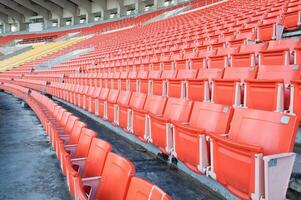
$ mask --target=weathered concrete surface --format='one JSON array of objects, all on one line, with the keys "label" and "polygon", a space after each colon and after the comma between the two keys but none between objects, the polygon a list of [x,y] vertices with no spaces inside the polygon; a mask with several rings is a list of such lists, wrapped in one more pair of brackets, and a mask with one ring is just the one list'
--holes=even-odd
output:
[{"label": "weathered concrete surface", "polygon": [[50,149],[50,145],[44,133],[42,126],[34,113],[31,109],[22,107],[21,101],[10,95],[0,92],[0,199],[7,200],[63,200],[71,199],[64,178],[61,174],[58,162],[53,151]]}]

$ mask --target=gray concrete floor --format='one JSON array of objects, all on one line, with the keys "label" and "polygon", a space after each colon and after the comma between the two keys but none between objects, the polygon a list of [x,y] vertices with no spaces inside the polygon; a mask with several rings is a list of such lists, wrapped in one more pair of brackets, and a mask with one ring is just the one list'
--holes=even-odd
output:
[{"label": "gray concrete floor", "polygon": [[71,199],[64,178],[61,174],[58,162],[53,151],[50,149],[50,145],[44,133],[42,126],[34,113],[31,109],[22,107],[21,101],[10,95],[0,92],[0,199],[3,200],[63,200]]}]

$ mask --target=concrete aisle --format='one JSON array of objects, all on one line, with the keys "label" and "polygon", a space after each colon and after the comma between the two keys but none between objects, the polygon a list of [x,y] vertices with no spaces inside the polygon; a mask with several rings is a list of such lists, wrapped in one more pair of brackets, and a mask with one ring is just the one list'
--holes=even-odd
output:
[{"label": "concrete aisle", "polygon": [[41,124],[34,113],[31,109],[22,107],[21,101],[10,95],[0,92],[0,199],[7,200],[63,200],[71,199],[64,178],[61,174],[58,162],[53,151],[51,149]]}]

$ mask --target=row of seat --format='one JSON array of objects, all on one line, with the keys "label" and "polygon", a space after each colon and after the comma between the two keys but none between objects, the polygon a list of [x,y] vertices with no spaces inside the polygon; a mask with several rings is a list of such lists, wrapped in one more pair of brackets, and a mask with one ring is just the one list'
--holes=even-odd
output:
[{"label": "row of seat", "polygon": [[[114,200],[121,199],[131,200],[136,199],[143,200],[167,200],[172,198],[155,185],[141,178],[135,177],[135,167],[130,161],[112,152],[112,148],[110,144],[100,139],[96,138],[97,133],[87,128],[86,124],[82,122],[76,117],[69,112],[46,97],[35,91],[32,91],[26,88],[6,83],[0,85],[0,88],[12,93],[24,99],[37,115],[41,121],[56,153],[57,157],[60,161],[63,175],[65,175],[70,193],[74,198],[79,200],[90,199],[101,199]],[[91,188],[87,189],[88,185]]]},{"label": "row of seat", "polygon": [[[195,47],[189,47],[182,50],[176,48],[175,50],[170,50],[166,52],[158,52],[155,50],[149,52],[144,50],[144,55],[137,54],[137,55],[126,56],[116,57],[104,58],[101,63],[100,68],[117,67],[154,63],[174,62],[177,65],[177,61],[193,59],[197,59],[197,58],[205,60],[202,65],[198,66],[197,68],[207,67],[212,68],[219,68],[231,66],[236,67],[246,67],[258,65],[265,65],[272,60],[273,62],[269,65],[286,64],[295,64],[300,63],[300,42],[298,38],[296,39],[286,39],[269,41],[268,43],[246,43],[236,44],[236,46],[229,46],[229,47],[222,45],[219,46],[215,45],[207,45]],[[185,68],[187,66],[180,66],[175,65],[179,69]],[[220,63],[215,63],[218,59],[219,57]]]},{"label": "row of seat", "polygon": [[[224,185],[237,196],[242,199],[250,199],[254,194],[259,198],[262,194],[268,199],[280,199],[285,197],[290,172],[286,171],[281,181],[277,180],[281,187],[276,186],[272,180],[275,172],[280,173],[285,171],[275,168],[284,165],[286,170],[290,170],[294,162],[294,155],[292,151],[299,122],[296,115],[245,108],[239,108],[206,102],[191,101],[183,99],[153,95],[147,95],[143,93],[104,88],[95,88],[95,93],[90,89],[85,93],[74,93],[63,88],[46,90],[52,95],[56,96],[84,109],[122,128],[126,131],[135,135],[145,143],[151,143],[155,146],[164,154],[175,157],[182,161],[188,168],[197,173],[202,173],[214,178]],[[257,177],[259,172],[267,175],[262,179]],[[270,162],[276,161],[277,164],[270,166]],[[265,184],[266,190],[262,190]],[[258,166],[259,162],[264,165]]]},{"label": "row of seat", "polygon": [[[132,30],[128,30],[118,33],[113,33],[106,36],[106,40],[96,44],[96,50],[88,54],[59,65],[63,67],[69,66],[72,61],[79,61],[74,63],[80,64],[85,61],[89,63],[83,63],[83,68],[89,66],[93,60],[110,58],[108,55],[117,54],[119,52],[127,54],[126,53],[136,48],[137,51],[146,52],[154,45],[164,48],[167,46],[175,46],[180,39],[184,38],[190,34],[195,36],[200,35],[199,39],[197,44],[202,45],[211,40],[205,41],[208,36],[203,37],[203,33],[207,32],[212,40],[213,41],[219,38],[221,34],[226,38],[230,35],[237,32],[243,35],[243,34],[254,33],[254,28],[264,21],[268,22],[267,24],[263,23],[262,31],[266,33],[259,35],[267,35],[272,38],[274,31],[273,32],[278,17],[282,18],[283,11],[288,7],[294,7],[298,8],[299,2],[295,0],[293,1],[265,1],[267,2],[254,1],[254,3],[232,0],[227,2],[204,9],[181,15],[168,19],[159,21],[155,23],[147,25],[146,27],[136,27]],[[216,33],[222,26],[225,31]],[[136,56],[129,54],[130,59]],[[124,37],[124,35],[131,35],[131,37]],[[255,6],[257,12],[253,12]],[[182,37],[179,39],[175,39],[178,37]]]},{"label": "row of seat", "polygon": [[[87,74],[75,74],[64,78],[65,83],[71,83],[66,85],[56,82],[51,82],[52,86],[57,87],[64,87],[67,91],[82,92],[88,91],[87,87],[100,87],[114,89],[134,91],[158,95],[181,98],[200,101],[209,101],[226,105],[233,105],[238,106],[243,105],[246,107],[273,111],[274,110],[279,111],[288,110],[290,103],[290,95],[293,99],[294,93],[290,94],[292,83],[301,78],[301,68],[297,65],[291,65],[287,66],[266,66],[246,68],[226,68],[223,70],[219,69],[179,70],[167,70],[161,71],[157,70],[151,71],[137,71],[95,74],[91,73]],[[262,101],[263,97],[270,98],[269,102]]]},{"label": "row of seat", "polygon": [[185,69],[214,68],[237,67],[247,67],[261,65],[279,65],[300,64],[301,60],[300,53],[301,48],[300,41],[295,39],[287,39],[283,40],[270,41],[269,43],[247,44],[240,45],[237,47],[227,47],[229,48],[220,47],[216,49],[213,49],[209,46],[205,46],[201,48],[190,48],[183,51],[177,50],[173,52],[159,53],[143,56],[132,56],[128,59],[124,58],[116,59],[103,59],[99,65],[96,65],[86,59],[83,65],[80,61],[76,60],[66,63],[69,66],[78,65],[76,66],[84,66],[88,64],[88,67],[82,67],[83,71],[100,72],[100,70],[117,69],[121,70],[124,68],[130,69],[139,67],[142,65],[147,68],[149,64],[154,69],[163,69],[167,70],[172,69]]}]

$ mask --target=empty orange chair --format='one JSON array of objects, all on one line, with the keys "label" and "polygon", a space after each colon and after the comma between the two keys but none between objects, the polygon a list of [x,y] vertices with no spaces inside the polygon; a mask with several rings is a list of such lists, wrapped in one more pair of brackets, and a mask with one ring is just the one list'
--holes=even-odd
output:
[{"label": "empty orange chair", "polygon": [[153,82],[151,81],[154,79],[159,79],[161,76],[162,71],[158,70],[154,70],[149,72],[148,78],[140,78],[140,92],[142,92],[148,94],[148,95],[151,94],[151,90]]},{"label": "empty orange chair", "polygon": [[147,80],[149,73],[148,71],[140,70],[138,73],[136,83],[137,88],[137,92],[142,92],[147,94],[148,87],[148,83],[146,81],[146,85],[141,86],[143,85],[142,84],[141,80]]},{"label": "empty orange chair", "polygon": [[173,155],[184,163],[190,169],[197,173],[205,173],[207,168],[209,164],[209,155],[208,148],[205,137],[207,133],[218,134],[223,134],[228,132],[233,112],[233,108],[231,106],[227,106],[205,102],[195,102],[193,106],[192,112],[188,123],[178,122],[173,122],[174,128],[174,144]]},{"label": "empty orange chair", "polygon": [[89,110],[89,106],[91,102],[91,99],[93,95],[95,88],[96,87],[92,87],[90,86],[86,94],[84,94],[83,109],[87,110],[87,111]]},{"label": "empty orange chair", "polygon": [[132,133],[133,115],[133,110],[131,109],[143,109],[147,95],[144,93],[133,92],[132,94],[128,105],[124,104],[124,105],[119,104],[119,126],[123,128],[124,130],[131,131]]},{"label": "empty orange chair", "polygon": [[241,108],[236,108],[231,123],[229,132],[226,137],[213,134],[210,134],[211,142],[211,150],[212,154],[211,159],[214,162],[210,169],[209,174],[214,177],[240,199],[256,199],[263,196],[267,199],[285,199],[287,188],[295,157],[295,153],[289,153],[293,150],[298,124],[297,117],[292,115],[274,112]]},{"label": "empty orange chair", "polygon": [[[74,179],[76,180],[74,185],[76,194],[75,195],[76,198],[81,196],[85,197],[86,195],[90,199],[95,199],[116,200],[126,199],[126,194],[128,190],[131,178],[135,175],[135,169],[132,163],[126,159],[114,153],[109,152],[106,160],[101,179],[99,184],[88,185],[90,184],[83,179]],[[87,191],[85,189],[86,184],[92,188]]]},{"label": "empty orange chair", "polygon": [[111,122],[113,123],[114,122],[115,110],[115,105],[117,102],[119,94],[119,90],[111,89],[108,95],[106,103],[105,118],[106,119]]},{"label": "empty orange chair", "polygon": [[264,50],[260,51],[260,65],[284,65],[297,64],[295,60],[294,54],[294,50],[298,43],[298,40],[294,39],[284,39],[286,40],[281,40],[271,41],[269,42],[266,50]]},{"label": "empty orange chair", "polygon": [[224,69],[220,69],[216,68],[212,69],[202,68],[201,70],[200,68],[197,76],[196,79],[188,79],[186,82],[186,88],[187,92],[186,93],[187,99],[191,100],[192,101],[209,101],[210,99],[210,84],[213,78],[222,78],[223,73]]},{"label": "empty orange chair", "polygon": [[278,40],[282,38],[284,27],[279,19],[275,17],[274,19],[267,19],[263,20],[263,24],[261,25],[257,28],[257,38],[258,40],[263,42],[273,40]]},{"label": "empty orange chair", "polygon": [[[70,112],[67,112],[66,110],[63,110],[59,111],[55,122],[53,122],[53,130],[50,134],[49,136],[51,140],[50,141],[55,149],[56,149],[55,144],[56,146],[56,142],[55,142],[59,134],[65,132],[65,134],[70,134],[72,127],[70,127],[74,125],[75,120],[78,120],[78,118],[75,119]],[[67,127],[68,120],[70,117],[69,124],[71,124]],[[70,118],[71,117],[73,118]]]},{"label": "empty orange chair", "polygon": [[256,33],[254,32],[244,32],[246,33],[241,33],[237,34],[234,38],[229,41],[229,45],[232,47],[242,47],[240,46],[245,45],[252,42],[256,40]]},{"label": "empty orange chair", "polygon": [[[72,197],[73,195],[74,197],[74,178],[75,176],[79,176],[83,179],[85,179],[91,177],[101,177],[107,156],[108,153],[111,152],[112,148],[111,144],[108,143],[100,139],[94,138],[92,141],[87,157],[84,158],[72,159],[68,162],[66,164],[67,184],[69,188]],[[94,178],[94,182],[95,181],[99,180],[96,178]]]},{"label": "empty orange chair", "polygon": [[231,67],[253,67],[258,65],[258,61],[259,53],[261,50],[265,49],[267,45],[264,43],[260,43],[258,44],[250,44],[242,45],[238,53],[233,53],[231,56]]},{"label": "empty orange chair", "polygon": [[128,76],[128,72],[122,71],[120,75],[119,82],[119,90],[128,90],[127,80]]},{"label": "empty orange chair", "polygon": [[139,108],[132,108],[133,111],[132,116],[133,114],[132,130],[133,132],[141,141],[145,142],[149,139],[150,135],[149,130],[150,129],[149,124],[149,118],[148,114],[151,113],[155,115],[162,115],[164,111],[165,105],[166,107],[167,98],[162,96],[154,95],[148,95],[145,103],[143,109]]},{"label": "empty orange chair", "polygon": [[105,110],[106,112],[106,104],[105,102],[108,96],[110,90],[107,88],[102,88],[100,94],[95,100],[95,115],[100,116],[98,117],[104,118],[106,113]]},{"label": "empty orange chair", "polygon": [[101,92],[101,88],[99,87],[95,87],[94,91],[91,97],[91,100],[89,101],[88,110],[90,112],[93,114],[96,114],[96,99],[100,96]]},{"label": "empty orange chair", "polygon": [[182,98],[186,98],[186,80],[189,79],[195,79],[197,74],[197,70],[189,69],[181,69],[183,70],[178,70],[178,72],[176,78],[167,80],[167,96],[169,97]]},{"label": "empty orange chair", "polygon": [[82,90],[80,91],[79,96],[78,106],[82,108],[84,108],[86,101],[86,94],[88,93],[89,87],[90,86],[84,86]]},{"label": "empty orange chair", "polygon": [[223,68],[228,67],[230,63],[229,64],[230,55],[233,53],[237,52],[237,48],[235,47],[231,48],[218,48],[215,56],[210,56],[208,60],[208,68]]},{"label": "empty orange chair", "polygon": [[128,81],[127,79],[128,84],[127,82],[128,90],[130,90],[131,92],[135,92],[137,89],[136,81],[137,79],[137,71],[130,71],[128,75]]},{"label": "empty orange chair", "polygon": [[125,109],[123,108],[128,107],[131,97],[132,93],[129,91],[120,91],[116,104],[114,110],[114,124],[120,125],[122,127],[126,127],[127,125],[127,120],[128,116],[127,109]]},{"label": "empty orange chair", "polygon": [[66,175],[66,162],[70,159],[76,158],[87,157],[92,140],[96,137],[96,133],[95,132],[91,130],[86,128],[82,128],[81,131],[80,136],[76,145],[64,145],[64,148],[60,148],[60,153],[61,159],[60,157],[62,173],[65,175]]},{"label": "empty orange chair", "polygon": [[60,156],[61,151],[61,148],[64,148],[64,145],[67,145],[78,144],[78,142],[82,129],[86,127],[86,124],[80,121],[76,120],[72,129],[71,133],[69,134],[63,134],[59,135],[59,136],[56,140],[56,151],[57,157],[60,161],[61,155]]},{"label": "empty orange chair", "polygon": [[[53,144],[55,151],[56,149],[57,141],[58,141],[61,135],[68,135],[70,136],[72,132],[74,126],[77,121],[79,120],[78,118],[70,114],[72,113],[66,112],[63,115],[62,120],[63,122],[66,118],[67,119],[64,123],[66,124],[61,124],[61,128],[57,127],[55,127],[53,134],[51,137],[52,139],[51,143]],[[56,126],[55,123],[54,126]]]},{"label": "empty orange chair", "polygon": [[301,20],[301,5],[298,1],[296,4],[288,5],[288,7],[285,13],[284,12],[283,22],[285,29],[289,30],[293,30],[298,28],[299,26],[300,28]]},{"label": "empty orange chair", "polygon": [[155,185],[143,179],[137,177],[133,177],[130,182],[129,188],[126,196],[126,200],[171,200],[171,197]]},{"label": "empty orange chair", "polygon": [[119,89],[120,85],[119,87],[119,82],[120,74],[122,73],[118,72],[115,72],[112,79],[111,80],[111,87],[109,88],[115,89]]},{"label": "empty orange chair", "polygon": [[194,58],[190,60],[189,59],[190,68],[193,69],[198,69],[205,68],[207,66],[207,62],[206,58]]},{"label": "empty orange chair", "polygon": [[244,106],[250,108],[272,111],[283,111],[284,109],[288,109],[289,103],[289,88],[288,86],[291,80],[299,79],[301,71],[298,65],[291,65],[289,66],[260,66],[257,75],[257,79],[250,79],[246,80],[246,86],[244,98]]},{"label": "empty orange chair", "polygon": [[187,60],[177,60],[175,63],[175,69],[180,70],[188,69],[188,64]]},{"label": "empty orange chair", "polygon": [[169,97],[167,101],[165,109],[163,114],[161,115],[151,113],[149,114],[150,118],[150,127],[151,132],[150,133],[150,137],[149,141],[159,148],[163,154],[168,154],[171,152],[173,144],[172,138],[171,123],[173,121],[178,121],[187,122],[190,115],[191,110],[192,106],[192,101],[176,98]]},{"label": "empty orange chair", "polygon": [[243,93],[244,81],[247,79],[255,79],[257,74],[257,68],[255,67],[249,67],[251,68],[243,67],[227,67],[229,68],[225,68],[223,79],[214,79],[213,83],[212,90],[211,102],[230,106],[240,106],[242,102],[243,98]]},{"label": "empty orange chair", "polygon": [[84,87],[83,85],[79,85],[78,89],[75,91],[74,92],[74,104],[77,106],[81,105],[80,104],[80,94],[82,91]]},{"label": "empty orange chair", "polygon": [[167,79],[171,79],[175,78],[177,74],[177,70],[163,70],[163,71],[160,78],[152,80],[151,89],[151,94],[155,95],[159,95],[166,96],[167,94]]}]

